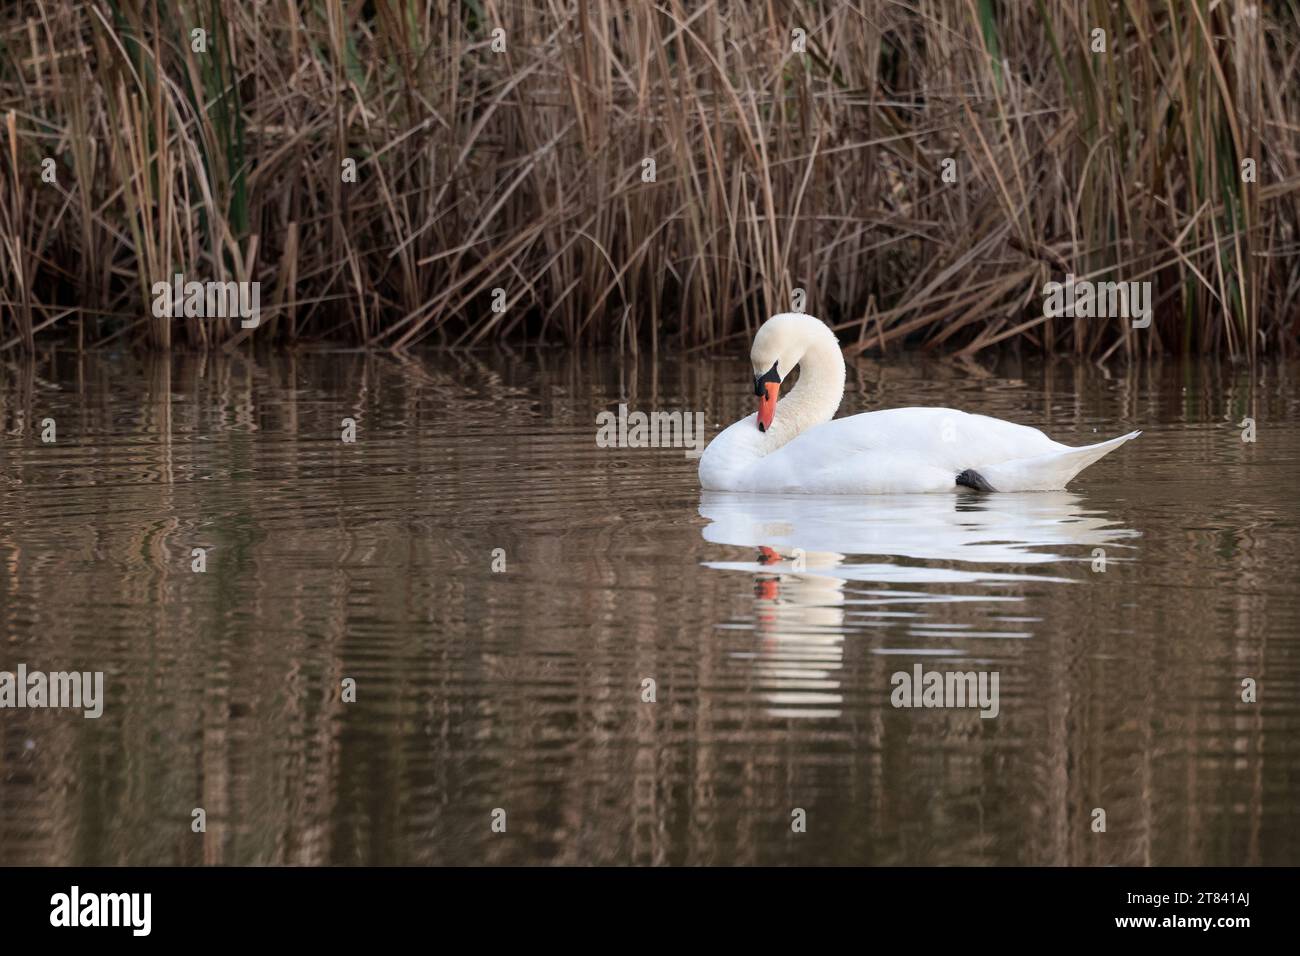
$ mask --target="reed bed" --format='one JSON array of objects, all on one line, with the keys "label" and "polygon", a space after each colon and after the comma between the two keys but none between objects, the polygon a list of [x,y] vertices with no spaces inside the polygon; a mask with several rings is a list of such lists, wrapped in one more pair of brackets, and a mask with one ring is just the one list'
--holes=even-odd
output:
[{"label": "reed bed", "polygon": [[[867,0],[859,3],[728,0],[431,0],[195,2],[16,0],[0,10],[0,348],[34,350],[45,339],[166,349],[317,340],[387,348],[518,340],[673,349],[728,348],[803,289],[805,309],[835,323],[851,352],[918,346],[970,353],[1001,344],[1098,358],[1152,351],[1213,351],[1243,357],[1295,347],[1300,321],[1300,1]],[[1100,281],[1152,281],[1155,321],[1144,330],[1123,321],[1044,317],[1041,287],[1068,274]],[[231,320],[153,317],[151,286],[180,272],[188,279],[259,281],[263,322],[254,330]],[[206,51],[194,51],[193,29],[206,30]],[[356,161],[356,182],[344,182],[344,161]]]}]

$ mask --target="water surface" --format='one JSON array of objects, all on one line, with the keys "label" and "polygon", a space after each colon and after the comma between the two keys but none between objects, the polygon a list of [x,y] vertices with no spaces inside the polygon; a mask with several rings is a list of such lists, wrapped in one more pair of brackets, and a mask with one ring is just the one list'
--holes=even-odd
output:
[{"label": "water surface", "polygon": [[[1144,435],[1083,473],[1065,493],[825,499],[702,494],[683,449],[596,447],[596,415],[626,401],[633,409],[703,411],[710,434],[751,409],[747,364],[740,359],[639,360],[526,350],[472,354],[431,352],[407,360],[353,353],[143,359],[124,353],[56,353],[0,365],[0,669],[103,670],[105,714],[93,721],[69,711],[0,709],[0,864],[408,864],[471,863],[1300,864],[1300,599],[1297,595],[1300,364],[1169,361],[1106,367],[1008,357],[972,363],[895,357],[852,365],[844,411],[941,403],[1038,426],[1075,445],[1143,428]],[[890,675],[915,665],[1000,673],[1000,713],[892,707]],[[1241,701],[1245,678],[1257,681],[1258,702]],[[191,832],[192,810],[202,807],[207,832]],[[356,443],[341,442],[344,418],[355,421]],[[193,572],[193,548],[206,549],[206,571]],[[806,811],[806,832],[792,832],[793,810]],[[56,442],[41,441],[44,419],[55,420]],[[1106,811],[1106,832],[1092,832],[1095,808]],[[1244,418],[1254,419],[1256,442],[1242,441]]]}]

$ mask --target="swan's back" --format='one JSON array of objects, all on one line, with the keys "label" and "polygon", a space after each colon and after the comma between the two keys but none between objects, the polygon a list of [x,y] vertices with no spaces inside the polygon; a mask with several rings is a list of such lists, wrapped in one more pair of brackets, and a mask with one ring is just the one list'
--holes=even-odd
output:
[{"label": "swan's back", "polygon": [[960,471],[1009,460],[1034,457],[1067,449],[1035,428],[949,408],[907,407],[862,413],[831,421],[801,434],[780,451],[817,458],[825,454],[841,458],[848,452],[871,452],[921,455],[930,464]]}]

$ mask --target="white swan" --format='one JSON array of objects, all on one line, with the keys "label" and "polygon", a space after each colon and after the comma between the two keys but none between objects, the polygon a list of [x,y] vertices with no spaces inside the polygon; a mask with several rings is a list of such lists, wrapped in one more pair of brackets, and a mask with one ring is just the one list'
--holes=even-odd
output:
[{"label": "white swan", "polygon": [[[706,447],[699,464],[700,481],[706,490],[761,493],[874,494],[953,491],[959,484],[985,491],[1061,491],[1077,473],[1141,432],[1136,431],[1101,443],[1076,448],[1054,441],[1037,429],[952,409],[913,407],[869,412],[832,420],[842,400],[845,380],[845,363],[835,334],[819,319],[798,312],[775,315],[760,327],[750,351],[759,410],[725,429]],[[781,383],[799,365],[799,382],[776,406]]]}]

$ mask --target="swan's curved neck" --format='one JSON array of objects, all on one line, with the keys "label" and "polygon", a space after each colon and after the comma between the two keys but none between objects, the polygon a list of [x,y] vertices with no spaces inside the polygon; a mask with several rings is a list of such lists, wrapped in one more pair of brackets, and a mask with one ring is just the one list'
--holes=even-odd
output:
[{"label": "swan's curved neck", "polygon": [[750,469],[767,455],[777,450],[806,430],[825,423],[833,418],[842,400],[846,375],[844,359],[834,333],[819,320],[809,317],[781,316],[783,322],[798,323],[800,340],[805,347],[797,362],[792,359],[797,345],[783,353],[780,371],[787,375],[786,361],[799,368],[799,380],[787,395],[778,400],[771,426],[763,433],[757,427],[757,416],[752,414],[734,423],[715,438],[702,453],[699,470],[702,485],[709,490],[760,490],[751,479]]},{"label": "swan's curved neck", "polygon": [[807,349],[798,363],[799,379],[790,392],[779,400],[772,425],[766,434],[765,453],[776,450],[807,429],[831,420],[840,406],[845,386],[846,370],[842,352],[834,333],[820,321],[809,319],[810,338]]}]

